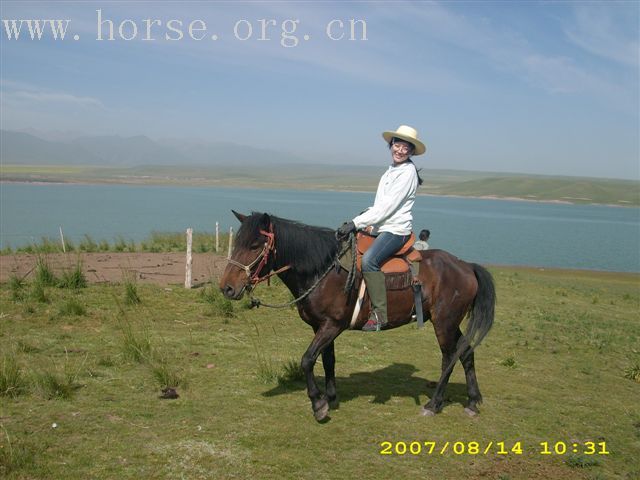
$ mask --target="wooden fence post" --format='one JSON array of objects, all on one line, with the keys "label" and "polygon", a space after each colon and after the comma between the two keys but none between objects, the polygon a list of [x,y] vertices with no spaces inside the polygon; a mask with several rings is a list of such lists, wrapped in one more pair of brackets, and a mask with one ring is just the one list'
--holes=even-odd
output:
[{"label": "wooden fence post", "polygon": [[191,227],[186,230],[187,240],[187,252],[186,265],[185,284],[185,288],[190,289],[192,285],[192,236],[193,230]]},{"label": "wooden fence post", "polygon": [[219,251],[219,222],[216,222],[215,227],[215,250],[217,254]]},{"label": "wooden fence post", "polygon": [[66,249],[64,239],[62,227],[63,226],[59,226],[59,229],[61,241],[62,245],[63,253],[66,253]]},{"label": "wooden fence post", "polygon": [[233,245],[233,227],[230,227],[229,235],[228,254],[227,258],[231,258],[232,247]]}]

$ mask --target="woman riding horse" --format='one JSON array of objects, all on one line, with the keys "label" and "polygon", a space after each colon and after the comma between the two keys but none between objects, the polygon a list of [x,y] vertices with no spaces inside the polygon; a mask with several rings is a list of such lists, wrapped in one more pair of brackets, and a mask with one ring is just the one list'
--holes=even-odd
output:
[{"label": "woman riding horse", "polygon": [[387,325],[387,294],[385,284],[385,274],[380,270],[384,261],[398,251],[408,240],[412,232],[412,217],[411,210],[414,204],[417,187],[423,183],[410,156],[424,154],[427,148],[418,138],[417,131],[411,127],[402,125],[395,131],[385,131],[382,135],[387,142],[391,153],[392,163],[380,179],[373,206],[340,227],[337,232],[338,238],[343,238],[355,231],[371,226],[377,235],[372,245],[364,254],[362,260],[362,271],[373,307],[367,323],[362,327],[362,331],[378,331]]}]

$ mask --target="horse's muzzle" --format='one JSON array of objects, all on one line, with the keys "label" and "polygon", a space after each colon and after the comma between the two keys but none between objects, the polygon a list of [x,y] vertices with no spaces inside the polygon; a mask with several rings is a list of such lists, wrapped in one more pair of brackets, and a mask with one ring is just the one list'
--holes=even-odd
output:
[{"label": "horse's muzzle", "polygon": [[243,288],[237,289],[229,284],[227,284],[223,287],[219,287],[221,291],[226,298],[233,300],[237,300],[241,299],[246,289],[246,286],[241,287]]}]

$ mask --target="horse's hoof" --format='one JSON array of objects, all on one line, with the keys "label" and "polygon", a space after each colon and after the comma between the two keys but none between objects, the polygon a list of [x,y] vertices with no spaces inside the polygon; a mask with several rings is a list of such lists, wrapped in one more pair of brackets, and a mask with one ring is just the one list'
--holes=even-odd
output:
[{"label": "horse's hoof", "polygon": [[433,411],[427,408],[423,407],[421,410],[421,415],[423,416],[432,417],[436,415],[437,414]]},{"label": "horse's hoof", "polygon": [[479,413],[478,411],[468,407],[466,407],[465,406],[464,411],[469,417],[474,417],[478,415]]},{"label": "horse's hoof", "polygon": [[314,416],[317,422],[323,422],[328,420],[329,418],[328,414],[329,412],[329,405],[326,400],[322,400],[321,405],[318,409],[314,411]]},{"label": "horse's hoof", "polygon": [[329,406],[330,410],[335,410],[339,409],[339,401],[337,397],[332,399],[330,397],[329,402]]}]

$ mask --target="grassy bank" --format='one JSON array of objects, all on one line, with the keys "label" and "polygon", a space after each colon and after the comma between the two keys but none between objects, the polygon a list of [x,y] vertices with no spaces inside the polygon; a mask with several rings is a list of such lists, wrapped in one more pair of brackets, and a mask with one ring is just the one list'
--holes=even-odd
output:
[{"label": "grassy bank", "polygon": [[[64,251],[69,252],[101,253],[110,252],[148,252],[152,253],[169,252],[186,252],[186,234],[179,232],[153,232],[145,240],[138,242],[122,237],[118,237],[112,240],[102,239],[98,240],[89,235],[85,234],[80,241],[76,242],[66,237]],[[62,241],[58,238],[42,237],[40,241],[17,247],[7,246],[0,251],[0,255],[7,255],[17,253],[41,254],[58,253],[63,253]],[[215,232],[194,232],[192,240],[192,250],[197,253],[216,252]],[[229,235],[225,233],[219,233],[219,250],[224,251],[228,247]]]},{"label": "grassy bank", "polygon": [[[123,168],[88,166],[49,166],[3,165],[0,171],[0,181],[35,182],[109,183],[147,185],[214,186],[277,189],[302,189],[358,191],[375,191],[381,173],[386,166],[320,165],[285,165],[241,166],[225,165],[205,167],[189,166],[150,166]],[[442,170],[425,168],[420,172],[425,181],[418,193],[437,195],[453,195],[477,197],[517,198],[539,201],[556,201],[580,204],[605,204],[625,206],[640,206],[640,185],[639,181],[574,177],[561,177],[485,172]]]},{"label": "grassy bank", "polygon": [[[502,268],[493,268],[499,299],[495,326],[478,351],[475,362],[484,399],[480,415],[472,419],[463,414],[464,375],[458,367],[452,377],[444,412],[433,419],[417,416],[439,375],[440,355],[430,324],[420,332],[413,325],[381,334],[346,332],[336,342],[338,393],[342,404],[326,425],[316,425],[296,366],[313,335],[294,310],[248,310],[246,302],[229,303],[218,296],[214,288],[188,290],[130,283],[76,288],[12,283],[0,285],[0,391],[0,473],[8,478],[191,478],[406,478],[487,479],[634,479],[639,477],[640,435],[640,363],[638,310],[640,306],[639,275]],[[436,453],[380,455],[385,440],[401,453],[403,442],[436,442],[438,450],[451,441],[448,451]],[[290,296],[278,281],[258,293],[264,300],[283,301]],[[457,441],[484,448],[493,442],[488,454],[454,454],[451,445]],[[566,454],[542,455],[542,442],[569,444]],[[609,455],[585,455],[583,444],[604,442]],[[171,386],[180,396],[176,399],[160,399],[162,392]],[[509,454],[497,454],[498,442],[503,442]],[[521,441],[522,455],[510,450]],[[322,384],[322,368],[315,369]]]}]

